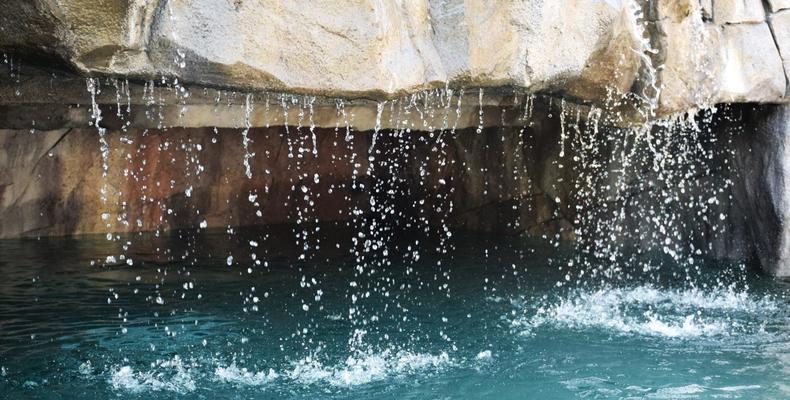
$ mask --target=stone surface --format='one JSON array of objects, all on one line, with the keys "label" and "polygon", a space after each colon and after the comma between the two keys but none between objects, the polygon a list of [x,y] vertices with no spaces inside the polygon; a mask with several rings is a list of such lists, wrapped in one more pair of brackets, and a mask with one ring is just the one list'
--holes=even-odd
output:
[{"label": "stone surface", "polygon": [[[123,126],[138,128],[184,127],[191,128],[211,127],[228,128],[244,127],[248,121],[253,127],[311,124],[317,127],[330,128],[349,126],[355,130],[372,130],[378,124],[380,128],[397,128],[405,124],[416,130],[460,129],[481,126],[523,126],[525,110],[534,99],[545,96],[531,95],[508,90],[440,90],[424,91],[381,102],[363,99],[350,100],[272,92],[246,93],[202,88],[140,85],[120,80],[96,78],[92,81],[99,90],[95,97],[101,111],[104,125],[112,129],[119,129]],[[60,76],[57,91],[50,88],[51,79],[38,80],[38,76],[29,80],[30,85],[22,87],[19,95],[0,96],[0,127],[8,129],[52,130],[62,128],[83,128],[91,125],[92,116],[91,96],[86,89],[86,79]],[[479,116],[480,108],[491,111]],[[249,104],[249,120],[244,116]],[[380,116],[377,109],[380,103],[382,107]],[[189,93],[189,98],[183,98],[183,93]]]},{"label": "stone surface", "polygon": [[[450,0],[404,2],[348,1],[241,1],[213,0],[183,1],[134,1],[106,0],[100,5],[82,0],[46,1],[13,0],[0,4],[1,48],[60,57],[82,71],[158,78],[161,74],[179,76],[183,81],[243,88],[274,89],[331,95],[380,97],[432,87],[442,87],[448,82],[487,86],[514,85],[548,91],[564,91],[569,83],[595,87],[573,93],[599,101],[606,88],[627,91],[639,66],[638,56],[629,49],[638,48],[629,9],[623,1],[562,0],[521,2],[501,0],[495,2]],[[36,35],[25,34],[26,29],[37,29]]]},{"label": "stone surface", "polygon": [[[21,100],[37,94],[54,73],[61,76],[66,65],[83,74],[120,76],[131,80],[173,78],[196,87],[222,87],[240,91],[275,91],[349,98],[390,99],[429,88],[452,87],[510,88],[570,97],[603,106],[632,90],[650,104],[662,85],[658,116],[727,101],[786,102],[785,93],[776,91],[775,50],[764,26],[765,14],[760,0],[722,0],[710,3],[693,0],[630,1],[563,0],[495,1],[427,0],[383,3],[367,0],[344,2],[302,0],[285,4],[279,1],[175,0],[142,1],[104,0],[100,3],[81,0],[12,0],[0,3],[0,49],[27,63],[51,68],[36,79],[23,68],[26,79],[13,85],[0,77],[0,102],[19,102],[13,94],[22,91]],[[704,17],[712,13],[715,23]]]},{"label": "stone surface", "polygon": [[790,8],[790,0],[768,0],[768,2],[770,6],[771,11],[774,12],[781,10]]},{"label": "stone surface", "polygon": [[[209,227],[288,223],[304,211],[313,222],[347,220],[353,207],[370,205],[371,187],[386,194],[390,184],[406,195],[381,197],[411,211],[418,200],[427,200],[422,213],[431,225],[577,239],[590,254],[604,255],[623,243],[676,256],[692,244],[714,257],[741,260],[758,253],[762,264],[779,275],[787,275],[789,202],[784,197],[787,110],[747,113],[752,134],[739,138],[736,155],[746,178],[738,181],[727,170],[726,140],[698,144],[647,146],[644,138],[661,137],[661,127],[630,117],[622,99],[659,106],[656,114],[638,108],[638,116],[657,117],[728,102],[787,102],[787,10],[771,14],[767,23],[760,1],[661,0],[656,2],[611,0],[426,0],[407,2],[348,1],[104,0],[11,0],[0,3],[0,50],[12,53],[0,72],[0,129],[0,163],[0,237],[193,228],[205,219]],[[93,117],[84,75],[103,76],[96,98],[109,134],[108,176],[103,178],[97,131],[88,127]],[[655,172],[654,166],[669,160],[676,166],[714,159],[717,175],[673,174],[677,169]],[[727,125],[702,125],[717,135],[677,134],[674,139],[725,138]],[[737,185],[717,193],[723,201],[699,208],[699,200],[734,179]],[[558,98],[526,98],[524,92],[540,92],[586,102],[586,106],[571,106]],[[684,158],[684,151],[707,146],[725,153]],[[304,184],[316,195],[314,208],[299,190]],[[242,131],[249,124],[249,156],[245,157]],[[607,128],[597,129],[602,106],[605,110]],[[251,162],[252,179],[244,177],[244,158]],[[452,210],[432,201],[452,198]],[[698,123],[674,118],[660,124]],[[640,126],[621,129],[622,122],[638,121]],[[249,192],[258,193],[258,206],[249,201]],[[670,237],[672,246],[654,246]],[[396,169],[405,175],[388,180]],[[107,200],[99,195],[106,184]]]},{"label": "stone surface", "polygon": [[714,21],[718,24],[731,24],[738,23],[761,22],[765,21],[765,11],[761,0],[714,0],[713,5],[713,15]]},{"label": "stone surface", "polygon": [[700,3],[702,15],[706,20],[712,20],[713,18],[713,0],[700,0]]},{"label": "stone surface", "polygon": [[[783,66],[785,71],[786,77],[790,77],[790,61],[783,61]],[[790,95],[790,78],[788,78],[786,92],[786,96]]]},{"label": "stone surface", "polygon": [[776,275],[786,277],[790,276],[790,190],[790,110],[789,106],[774,106],[767,109],[751,113],[748,132],[739,143],[737,165],[741,173],[735,193],[741,208],[746,211],[744,220],[750,234],[750,238],[755,247],[754,254],[759,260],[762,266]]},{"label": "stone surface", "polygon": [[677,111],[703,107],[716,102],[720,78],[723,68],[722,30],[719,26],[703,23],[698,13],[702,11],[693,4],[689,3],[687,8],[676,10],[667,7],[661,10],[662,15],[669,17],[657,22],[659,46],[662,50],[663,67],[660,73],[662,88],[660,104],[662,114],[670,114]]},{"label": "stone surface", "polygon": [[702,10],[696,2],[689,2],[686,7],[677,7],[682,2],[673,0],[659,3],[659,11],[665,18],[657,22],[659,61],[663,67],[659,72],[662,88],[659,115],[668,115],[680,110],[709,107],[718,103],[747,102],[773,103],[786,101],[787,85],[786,73],[778,50],[787,43],[784,37],[784,11],[770,17],[771,27],[765,22],[757,22],[717,25],[704,22],[701,17]]},{"label": "stone surface", "polygon": [[[245,176],[242,128],[111,129],[108,133],[108,177],[102,177],[102,159],[97,131],[90,128],[34,132],[26,130],[0,131],[0,238],[112,232],[160,231],[197,227],[204,219],[210,228],[291,223],[305,217],[310,223],[352,220],[354,207],[375,215],[374,203],[397,211],[396,215],[414,228],[442,232],[441,227],[578,240],[581,247],[601,257],[618,257],[629,245],[673,254],[689,248],[710,248],[710,256],[738,259],[748,244],[737,230],[723,230],[717,216],[725,210],[697,199],[727,198],[728,192],[720,192],[728,175],[713,166],[728,154],[721,140],[683,133],[683,121],[665,132],[657,127],[649,134],[608,127],[601,112],[553,99],[537,99],[527,110],[522,125],[475,127],[437,132],[398,129],[376,132],[302,126],[255,128],[248,131],[251,178]],[[655,171],[656,160],[672,164],[671,168]],[[501,117],[501,108],[490,107],[483,113]],[[102,187],[108,188],[106,201],[101,200]],[[725,139],[727,130],[717,129]],[[257,196],[251,204],[250,192]],[[704,170],[716,172],[706,176]]]},{"label": "stone surface", "polygon": [[716,98],[724,102],[770,102],[785,95],[787,83],[781,58],[775,44],[771,31],[766,23],[754,24],[727,25],[723,27],[723,66],[719,84],[719,91]]},{"label": "stone surface", "polygon": [[781,56],[784,61],[790,61],[790,10],[786,10],[771,15],[769,20],[772,32]]}]

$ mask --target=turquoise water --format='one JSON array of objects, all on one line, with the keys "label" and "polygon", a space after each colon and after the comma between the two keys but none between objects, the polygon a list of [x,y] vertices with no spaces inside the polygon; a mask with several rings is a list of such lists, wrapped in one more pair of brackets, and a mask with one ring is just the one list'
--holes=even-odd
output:
[{"label": "turquoise water", "polygon": [[[579,278],[580,272],[607,266],[587,263],[567,264],[574,250],[519,238],[456,235],[446,255],[416,254],[408,245],[393,245],[387,257],[369,257],[361,268],[356,255],[329,243],[306,261],[294,262],[288,249],[270,249],[260,267],[249,261],[248,239],[216,235],[137,240],[122,254],[134,260],[131,266],[120,259],[118,244],[98,238],[1,241],[0,255],[0,399],[134,398],[145,399],[397,398],[430,399],[707,398],[790,399],[790,285],[746,268],[708,262],[691,269],[647,259],[635,262],[663,266],[648,273],[617,274],[630,277],[615,280],[590,273]],[[110,267],[95,262],[113,254],[117,262]]]}]

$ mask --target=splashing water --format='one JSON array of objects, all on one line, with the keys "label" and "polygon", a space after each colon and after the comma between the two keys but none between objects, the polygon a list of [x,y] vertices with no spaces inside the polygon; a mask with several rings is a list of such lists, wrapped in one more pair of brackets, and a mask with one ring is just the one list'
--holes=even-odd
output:
[{"label": "splashing water", "polygon": [[[123,77],[106,81],[117,90],[109,105],[102,103],[101,80],[89,77],[90,121],[99,139],[102,221],[108,241],[90,238],[0,242],[0,322],[0,393],[17,398],[77,393],[81,396],[160,398],[188,395],[231,397],[371,398],[391,393],[403,397],[637,397],[641,398],[784,397],[788,396],[788,290],[785,284],[753,273],[743,264],[711,261],[729,248],[735,139],[743,129],[727,110],[708,110],[655,119],[660,94],[654,48],[643,32],[648,21],[634,2],[629,2],[642,47],[634,50],[642,64],[643,85],[602,108],[534,94],[472,91],[444,86],[377,102],[372,124],[372,103],[285,93],[206,92],[217,115],[243,115],[243,124],[209,131],[187,127],[197,112],[190,102],[200,94],[175,78],[163,77],[136,87]],[[622,109],[628,100],[647,122],[634,127]],[[150,128],[133,128],[132,102]],[[184,70],[187,52],[176,48],[175,65]]]},{"label": "splashing water", "polygon": [[751,318],[769,317],[777,312],[780,303],[769,297],[754,299],[750,297],[748,292],[727,288],[708,292],[698,289],[660,289],[650,286],[639,286],[631,288],[613,288],[590,291],[573,291],[567,297],[530,306],[521,305],[530,316],[519,317],[512,321],[513,326],[527,334],[544,326],[559,329],[575,329],[579,330],[598,329],[625,335],[641,335],[674,338],[685,338],[765,334],[765,325],[761,321],[745,324],[731,321],[736,314],[747,315]]},{"label": "splashing water", "polygon": [[[398,270],[384,276],[404,286],[386,287],[391,296],[366,296],[355,320],[347,317],[349,283],[354,281],[360,295],[380,285],[380,274],[358,274],[352,257],[330,258],[329,271],[324,257],[295,269],[288,261],[274,262],[269,271],[231,275],[223,260],[215,263],[208,247],[198,256],[200,268],[184,269],[177,262],[162,264],[156,269],[120,266],[84,272],[85,254],[105,251],[114,242],[61,240],[0,242],[0,271],[7,279],[0,283],[0,316],[9,315],[32,296],[66,299],[66,303],[28,303],[23,319],[6,326],[0,340],[3,352],[0,388],[12,397],[52,393],[88,393],[97,398],[124,397],[167,398],[186,395],[357,398],[375,397],[383,391],[424,398],[440,393],[453,397],[481,396],[492,392],[506,397],[537,394],[553,397],[597,396],[675,398],[684,393],[706,398],[724,394],[737,398],[787,395],[780,384],[786,377],[790,332],[787,328],[789,290],[771,279],[722,265],[705,265],[707,275],[695,279],[693,287],[643,283],[645,278],[634,278],[637,284],[584,289],[554,287],[562,272],[544,266],[564,264],[550,244],[496,236],[453,236],[455,252],[451,299],[430,285],[440,253],[425,253],[418,263],[401,256],[389,258]],[[321,279],[322,300],[303,310],[313,292],[294,287],[294,282],[310,282]],[[249,299],[241,290],[254,284],[258,312],[239,307]],[[205,243],[232,245],[226,234],[219,232],[207,236]],[[8,258],[32,260],[32,268],[20,269],[7,262]],[[34,278],[42,266],[53,272],[46,278]],[[117,296],[110,305],[104,300],[109,286]],[[43,371],[35,366],[42,363],[57,367]],[[391,307],[393,298],[409,312]],[[486,256],[486,249],[496,249],[496,257]],[[311,335],[295,335],[307,326]],[[25,286],[14,286],[14,282],[34,282]],[[410,245],[409,238],[392,242]],[[449,342],[442,331],[453,334]]]}]

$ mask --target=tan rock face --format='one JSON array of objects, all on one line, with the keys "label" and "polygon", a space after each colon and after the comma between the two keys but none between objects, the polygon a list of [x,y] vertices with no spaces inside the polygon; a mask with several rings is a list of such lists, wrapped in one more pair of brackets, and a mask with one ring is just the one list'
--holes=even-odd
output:
[{"label": "tan rock face", "polygon": [[[660,116],[726,101],[786,102],[784,90],[778,91],[777,47],[787,46],[782,11],[783,1],[773,0],[767,13],[760,0],[662,0],[654,3],[643,0],[493,0],[424,0],[404,2],[379,2],[370,0],[336,1],[123,0],[83,1],[8,0],[0,4],[0,50],[37,60],[59,59],[83,73],[158,80],[163,76],[195,85],[226,87],[244,91],[276,91],[319,94],[331,97],[384,99],[436,87],[515,87],[525,91],[549,93],[603,105],[631,90],[640,96],[657,97],[660,88]],[[0,92],[11,90],[0,81]],[[770,20],[774,35],[764,24]]]},{"label": "tan rock face", "polygon": [[[668,18],[659,22],[661,46],[664,51],[663,68],[660,72],[662,87],[660,102],[661,107],[667,114],[677,111],[706,105],[717,96],[723,65],[722,32],[720,28],[714,25],[704,23],[701,19],[695,18],[691,16],[681,16],[677,18]],[[693,36],[696,40],[688,40]]]},{"label": "tan rock face", "polygon": [[790,8],[790,0],[768,0],[772,13],[773,12],[779,11],[785,9]]},{"label": "tan rock face", "polygon": [[[0,138],[0,238],[114,232],[163,231],[174,229],[223,228],[252,225],[295,224],[353,220],[358,212],[381,216],[387,213],[373,207],[372,198],[394,211],[391,217],[405,228],[442,232],[441,227],[573,239],[581,232],[580,242],[593,247],[601,237],[649,247],[671,236],[679,247],[694,239],[696,248],[718,241],[717,227],[701,221],[717,221],[721,210],[711,205],[698,210],[692,198],[718,196],[718,187],[697,174],[689,165],[700,160],[679,155],[665,140],[652,149],[644,140],[650,136],[607,127],[598,112],[546,98],[533,104],[523,125],[435,131],[397,129],[378,132],[298,126],[243,129],[181,128],[108,130],[106,138],[109,150],[104,158],[96,129],[87,128],[38,132],[3,130]],[[656,154],[684,171],[668,180],[652,170]],[[645,212],[656,213],[663,206],[673,213],[667,221],[644,222]],[[694,140],[698,135],[678,135],[676,140]],[[688,229],[686,221],[695,221],[695,229]],[[670,201],[654,201],[657,195]],[[682,188],[672,182],[683,180]],[[486,112],[499,115],[497,108]],[[251,168],[247,177],[245,161]]]},{"label": "tan rock face", "polygon": [[[660,74],[662,89],[659,114],[670,114],[679,110],[705,107],[718,103],[745,102],[778,103],[787,101],[787,76],[780,52],[790,41],[784,32],[787,28],[782,12],[770,14],[766,19],[762,3],[738,0],[713,2],[714,23],[706,21],[704,6],[695,1],[667,0],[659,3],[659,15],[670,17],[658,21],[659,47],[663,63]],[[677,13],[677,5],[684,2],[688,5],[686,13]]]},{"label": "tan rock face", "polygon": [[[786,76],[790,76],[790,10],[785,10],[771,15],[770,26],[778,47],[780,55],[782,59],[785,73]],[[790,93],[790,82],[788,85],[788,93]]]},{"label": "tan rock face", "polygon": [[714,21],[718,24],[749,23],[750,22],[761,22],[765,21],[765,13],[761,0],[714,0],[713,5],[713,15]]},{"label": "tan rock face", "polygon": [[[77,0],[28,2],[19,0],[0,6],[7,16],[1,25],[15,33],[0,39],[0,47],[10,49],[23,47],[57,54],[83,71],[138,76],[174,75],[191,82],[247,88],[283,90],[349,96],[385,96],[458,82],[470,85],[493,86],[513,85],[541,90],[563,91],[569,81],[591,82],[602,88],[581,93],[590,96],[599,95],[605,86],[627,92],[639,63],[636,56],[622,51],[622,47],[636,48],[631,11],[624,2],[579,0],[521,2],[509,0],[490,1],[428,0],[412,2],[339,1],[234,1],[221,0],[173,1],[108,0],[103,5]],[[36,21],[49,36],[34,39],[20,33]],[[603,60],[616,61],[607,71],[620,70],[616,76],[589,70]]]},{"label": "tan rock face", "polygon": [[790,11],[782,11],[772,15],[770,19],[770,24],[773,34],[776,38],[776,40],[780,54],[783,60],[790,60]]},{"label": "tan rock face", "polygon": [[786,90],[786,79],[780,56],[768,25],[764,23],[758,24],[728,25],[723,28],[723,45],[724,65],[720,79],[720,89],[716,97],[726,102],[769,102],[784,95]]}]

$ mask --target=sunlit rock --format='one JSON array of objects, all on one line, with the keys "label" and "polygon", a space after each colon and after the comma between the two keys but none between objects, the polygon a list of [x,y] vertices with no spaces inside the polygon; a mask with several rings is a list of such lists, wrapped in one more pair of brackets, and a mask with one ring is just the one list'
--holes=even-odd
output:
[{"label": "sunlit rock", "polygon": [[786,0],[768,0],[768,3],[770,6],[771,11],[775,12],[781,10],[785,9],[790,8],[790,1]]},{"label": "sunlit rock", "polygon": [[663,68],[659,71],[662,87],[660,99],[660,113],[670,114],[676,111],[709,105],[715,102],[723,67],[722,31],[719,26],[703,22],[700,14],[702,10],[692,2],[688,2],[685,7],[679,8],[676,2],[662,2],[661,15],[667,17],[657,21],[659,46],[662,50]]},{"label": "sunlit rock", "polygon": [[[85,72],[153,77],[170,74],[188,82],[245,88],[274,89],[330,95],[387,97],[402,92],[443,86],[448,82],[485,86],[515,85],[535,90],[568,91],[582,98],[600,101],[609,89],[628,91],[639,65],[636,21],[627,1],[542,1],[518,2],[503,0],[495,4],[479,1],[425,1],[400,3],[360,0],[352,2],[255,2],[227,0],[120,2],[98,7],[75,0],[57,3],[12,1],[0,6],[5,16],[2,25],[12,33],[0,40],[0,48],[28,50],[58,57]],[[36,26],[36,36],[23,33]]]},{"label": "sunlit rock", "polygon": [[723,102],[770,102],[783,97],[786,91],[786,79],[783,64],[772,35],[771,31],[766,23],[751,24],[727,25],[723,27],[723,66],[720,78],[720,88],[716,98]]},{"label": "sunlit rock", "polygon": [[765,20],[765,11],[761,0],[713,0],[713,16],[715,23],[720,24],[749,23],[761,22]]},{"label": "sunlit rock", "polygon": [[[367,213],[390,212],[395,204],[425,211],[421,224],[570,240],[597,256],[617,258],[621,245],[654,250],[680,261],[689,247],[720,259],[743,259],[754,251],[756,241],[782,239],[775,231],[768,239],[752,237],[739,216],[754,214],[755,203],[723,201],[722,195],[742,196],[732,187],[729,140],[739,131],[758,126],[727,111],[733,103],[787,103],[787,14],[781,2],[771,2],[768,15],[760,2],[677,0],[645,1],[539,0],[374,2],[201,0],[107,2],[14,0],[0,4],[0,45],[4,70],[0,80],[0,128],[4,129],[0,185],[0,237],[102,233],[189,228],[341,221]],[[389,205],[372,196],[371,184],[387,190]]]},{"label": "sunlit rock", "polygon": [[769,20],[771,29],[781,56],[785,70],[785,75],[790,77],[790,10],[786,10],[771,15]]}]

